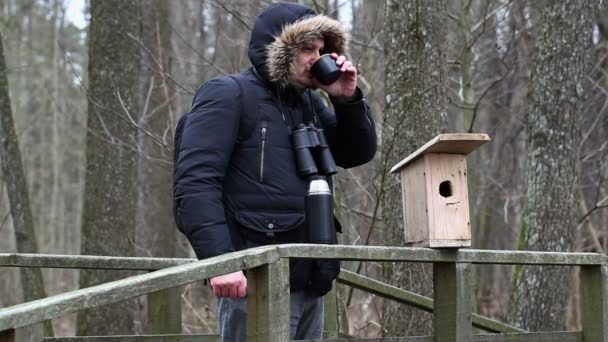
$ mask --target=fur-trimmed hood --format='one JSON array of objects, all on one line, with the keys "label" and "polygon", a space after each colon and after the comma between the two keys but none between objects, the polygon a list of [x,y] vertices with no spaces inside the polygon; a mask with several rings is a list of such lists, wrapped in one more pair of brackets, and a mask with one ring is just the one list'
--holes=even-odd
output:
[{"label": "fur-trimmed hood", "polygon": [[252,63],[260,75],[267,80],[283,87],[291,85],[295,69],[296,58],[301,49],[316,39],[324,39],[325,47],[323,53],[335,52],[339,54],[346,54],[348,47],[349,36],[342,26],[338,21],[322,15],[316,15],[313,10],[303,5],[295,3],[277,3],[270,6],[257,17],[252,33],[249,48],[249,56]]}]

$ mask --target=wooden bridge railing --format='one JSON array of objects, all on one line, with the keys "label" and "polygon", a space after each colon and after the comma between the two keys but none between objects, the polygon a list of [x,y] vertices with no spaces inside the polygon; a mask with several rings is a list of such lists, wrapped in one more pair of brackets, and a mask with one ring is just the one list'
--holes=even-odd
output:
[{"label": "wooden bridge railing", "polygon": [[[12,254],[0,254],[0,266],[153,270],[157,271],[5,308],[0,309],[0,338],[1,342],[18,340],[19,328],[37,325],[41,322],[70,313],[172,288],[238,270],[248,269],[248,341],[289,341],[289,257],[396,262],[426,262],[434,264],[434,304],[429,299],[347,272],[341,274],[339,281],[393,299],[406,302],[427,311],[434,310],[434,336],[372,339],[367,341],[563,341],[608,342],[608,258],[599,254],[581,253],[462,250],[437,250],[418,248],[291,244],[255,248],[196,262],[188,259],[128,258],[85,256],[55,256]],[[581,266],[581,278],[582,332],[554,332],[472,335],[472,326],[477,326],[489,331],[514,333],[518,329],[472,314],[470,298],[470,264],[503,264]]]}]

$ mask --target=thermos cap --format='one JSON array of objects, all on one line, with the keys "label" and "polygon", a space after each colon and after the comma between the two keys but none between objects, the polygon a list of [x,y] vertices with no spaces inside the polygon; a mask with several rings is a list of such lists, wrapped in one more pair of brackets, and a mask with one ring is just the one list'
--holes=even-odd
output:
[{"label": "thermos cap", "polygon": [[310,182],[307,193],[307,195],[316,195],[327,194],[331,195],[331,190],[330,192],[329,186],[326,180],[322,179],[315,179]]}]

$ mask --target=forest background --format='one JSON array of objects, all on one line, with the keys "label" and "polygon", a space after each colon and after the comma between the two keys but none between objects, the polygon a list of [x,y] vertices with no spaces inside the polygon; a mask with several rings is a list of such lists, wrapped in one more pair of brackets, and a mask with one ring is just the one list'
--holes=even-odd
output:
[{"label": "forest background", "polygon": [[[474,249],[580,251],[606,254],[608,247],[608,146],[607,13],[601,1],[456,0],[442,1],[321,0],[299,1],[343,22],[353,37],[349,55],[359,69],[359,83],[373,109],[381,144],[375,160],[363,167],[341,171],[337,177],[336,211],[345,229],[340,238],[343,244],[372,245],[403,245],[403,223],[398,177],[388,174],[390,167],[440,132],[479,132],[489,134],[493,141],[468,157],[471,222]],[[0,84],[8,78],[8,88],[0,86],[0,157],[0,252],[24,252],[159,257],[194,257],[190,247],[174,226],[171,203],[173,130],[180,115],[189,111],[192,96],[201,84],[212,77],[237,72],[249,65],[246,53],[250,31],[256,15],[271,2],[259,0],[95,0],[83,2],[80,11],[73,12],[74,0],[0,0],[0,31],[4,54],[0,54]],[[532,330],[558,330],[579,328],[577,267],[563,271],[548,267],[475,266],[474,311]],[[431,334],[430,315],[340,285],[337,291],[341,332],[361,337]],[[50,269],[41,272],[0,268],[0,308],[42,296],[56,294],[135,274],[124,272],[103,272]],[[95,311],[53,320],[54,335],[145,333],[146,298],[140,298]],[[429,296],[432,291],[429,266],[344,262],[342,267]],[[207,287],[198,283],[181,288],[183,330],[187,333],[217,332],[216,301]],[[119,324],[98,324],[110,318]]]}]

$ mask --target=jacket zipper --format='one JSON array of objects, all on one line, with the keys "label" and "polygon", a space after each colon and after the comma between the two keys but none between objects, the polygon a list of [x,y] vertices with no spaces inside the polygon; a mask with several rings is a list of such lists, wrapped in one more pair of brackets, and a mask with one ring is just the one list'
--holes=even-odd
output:
[{"label": "jacket zipper", "polygon": [[265,121],[261,124],[261,142],[260,163],[260,182],[263,182],[264,170],[265,148],[267,129],[267,125]]}]

